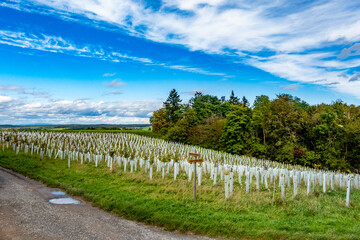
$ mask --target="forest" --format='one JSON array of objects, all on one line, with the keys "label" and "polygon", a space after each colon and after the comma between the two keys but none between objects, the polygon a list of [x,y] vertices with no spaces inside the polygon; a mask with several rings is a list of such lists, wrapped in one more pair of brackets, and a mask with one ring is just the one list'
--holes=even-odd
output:
[{"label": "forest", "polygon": [[297,97],[287,94],[278,94],[274,100],[265,95],[257,96],[252,106],[245,96],[241,98],[237,97],[232,90],[230,98],[214,96],[197,92],[187,103],[183,103],[176,89],[172,89],[162,108],[154,112],[150,120],[153,132],[159,134],[165,139],[170,141],[201,146],[207,148],[241,155],[245,155],[279,162],[312,167],[316,169],[323,169],[346,172],[359,172],[360,164],[360,106],[349,105],[340,100],[336,100],[330,104],[311,105]]}]

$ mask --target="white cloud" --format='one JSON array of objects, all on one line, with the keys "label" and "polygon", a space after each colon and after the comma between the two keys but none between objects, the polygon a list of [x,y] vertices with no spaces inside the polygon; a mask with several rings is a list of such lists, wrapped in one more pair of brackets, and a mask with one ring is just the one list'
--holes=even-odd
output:
[{"label": "white cloud", "polygon": [[3,103],[7,103],[12,101],[14,99],[8,96],[0,95],[0,104]]},{"label": "white cloud", "polygon": [[280,86],[283,87],[284,90],[288,90],[291,91],[296,90],[301,86],[298,84],[288,84],[290,85]]},{"label": "white cloud", "polygon": [[21,87],[17,86],[9,85],[0,85],[0,91],[15,91],[19,93],[19,94],[23,94],[25,91],[25,89]]},{"label": "white cloud", "polygon": [[81,99],[75,100],[63,100],[43,102],[32,101],[30,102],[25,102],[22,100],[0,95],[0,121],[3,123],[22,124],[39,123],[113,123],[149,123],[149,114],[161,107],[162,102],[158,101],[130,101],[108,102],[99,101],[95,102]]},{"label": "white cloud", "polygon": [[360,55],[360,43],[357,43],[352,46],[348,48],[344,48],[341,52],[338,57],[339,58],[341,59],[346,58],[350,56],[353,56]]},{"label": "white cloud", "polygon": [[[359,38],[360,33],[358,32],[360,19],[356,10],[356,3],[349,1],[333,1],[329,2],[319,1],[309,4],[298,11],[294,11],[287,1],[251,1],[212,0],[208,1],[194,0],[165,0],[159,11],[154,11],[137,1],[125,0],[115,0],[111,1],[105,0],[55,0],[51,1],[43,0],[31,0],[33,4],[50,7],[69,17],[68,13],[81,15],[94,20],[100,20],[126,29],[134,34],[143,35],[147,38],[157,41],[183,44],[194,50],[203,50],[208,52],[221,51],[227,48],[250,51],[258,51],[264,49],[272,49],[278,51],[297,51],[316,46],[325,42],[335,41],[342,37],[350,40]],[[182,15],[174,11],[166,11],[166,7],[188,11],[189,15]],[[139,26],[146,26],[146,30],[138,31]],[[278,11],[278,16],[271,15],[272,11]]]},{"label": "white cloud", "polygon": [[[32,0],[25,3],[13,0],[13,7],[28,11],[34,11],[33,5],[41,6],[41,9],[35,10],[45,14],[53,14],[68,20],[73,20],[80,16],[88,19],[94,23],[104,23],[124,29],[130,34],[145,38],[154,41],[182,45],[193,51],[200,50],[210,54],[237,55],[240,63],[245,63],[291,81],[313,83],[329,86],[338,91],[348,93],[360,98],[360,89],[357,81],[339,76],[344,74],[353,75],[353,68],[360,67],[360,59],[354,59],[345,61],[341,60],[349,56],[358,56],[358,43],[360,39],[360,5],[358,1],[335,0],[329,1],[306,1],[302,2],[281,0],[276,1],[212,0],[163,0],[160,8],[155,10],[146,6],[146,1],[118,0]],[[130,60],[147,64],[159,65],[175,69],[203,74],[215,74],[204,70],[175,64],[170,66],[162,63],[155,63],[151,59],[126,55],[119,53],[113,53],[109,55],[100,54],[99,58],[109,59],[113,61]],[[87,55],[87,47],[74,48],[59,38],[55,38],[55,47],[45,47],[45,49],[60,51],[72,51]],[[327,49],[337,48],[345,44],[355,44],[351,47],[343,50],[340,54]],[[21,42],[12,41],[11,35],[5,43],[23,46]],[[267,52],[269,57],[261,59],[262,51]],[[43,48],[34,41],[33,48]],[[24,39],[32,37],[23,36]],[[42,41],[47,42],[45,37]]]},{"label": "white cloud", "polygon": [[105,73],[104,72],[103,77],[111,77],[116,75],[116,73]]},{"label": "white cloud", "polygon": [[190,72],[197,73],[207,75],[224,76],[226,76],[227,75],[223,73],[219,73],[207,71],[199,68],[190,67],[181,65],[167,65],[163,64],[162,66],[166,67],[167,68],[175,69]]},{"label": "white cloud", "polygon": [[119,79],[114,79],[114,80],[107,84],[106,85],[107,87],[112,88],[117,88],[123,86],[124,86],[127,84]]},{"label": "white cloud", "polygon": [[36,91],[32,89],[32,90],[24,88],[19,86],[11,85],[1,85],[0,83],[0,91],[11,92],[17,92],[18,94],[31,95],[35,97],[45,98],[49,98],[50,96],[51,95],[47,92],[43,91]]},{"label": "white cloud", "polygon": [[349,80],[349,82],[351,82],[360,81],[360,73],[357,73],[352,76],[351,77]]},{"label": "white cloud", "polygon": [[29,90],[24,93],[26,94],[31,95],[35,97],[44,98],[50,98],[51,95],[48,92],[42,91]]},{"label": "white cloud", "polygon": [[119,95],[123,94],[123,91],[119,90],[115,90],[117,91],[107,91],[106,90],[105,95]]},{"label": "white cloud", "polygon": [[355,96],[360,98],[360,92],[359,84],[355,82],[356,75],[349,76],[346,72],[345,66],[356,66],[355,63],[360,60],[352,60],[341,62],[337,62],[326,60],[326,58],[332,55],[327,53],[323,53],[319,54],[280,54],[265,58],[254,58],[247,60],[248,64],[264,70],[282,78],[292,81],[326,86],[337,91]]}]

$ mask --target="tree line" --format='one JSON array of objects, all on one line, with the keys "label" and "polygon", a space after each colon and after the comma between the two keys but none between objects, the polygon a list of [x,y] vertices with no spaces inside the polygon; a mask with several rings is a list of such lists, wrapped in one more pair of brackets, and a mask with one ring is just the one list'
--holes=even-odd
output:
[{"label": "tree line", "polygon": [[162,108],[154,112],[150,120],[154,132],[159,134],[166,140],[195,145],[236,154],[245,155],[292,164],[332,170],[339,170],[349,172],[358,172],[360,165],[360,106],[350,105],[338,100],[329,104],[310,105],[299,98],[288,94],[278,94],[274,100],[265,95],[257,96],[251,107],[246,97],[240,98],[236,96],[233,91],[228,99],[197,92],[187,103],[183,103],[177,91],[172,89]]}]

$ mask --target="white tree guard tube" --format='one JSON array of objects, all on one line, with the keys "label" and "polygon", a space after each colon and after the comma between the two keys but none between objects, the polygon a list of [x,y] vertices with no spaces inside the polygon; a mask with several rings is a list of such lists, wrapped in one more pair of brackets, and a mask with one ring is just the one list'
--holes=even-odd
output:
[{"label": "white tree guard tube", "polygon": [[225,175],[225,181],[224,179],[225,187],[225,199],[227,200],[229,197],[229,184],[228,186],[229,175]]},{"label": "white tree guard tube", "polygon": [[215,167],[214,170],[213,180],[213,184],[215,185],[217,181],[217,167]]},{"label": "white tree guard tube", "polygon": [[198,175],[198,186],[201,186],[202,174],[202,167],[199,166],[198,169],[199,169],[198,172],[197,177]]},{"label": "white tree guard tube", "polygon": [[280,182],[281,187],[281,191],[282,199],[285,200],[285,176],[283,174],[280,176],[280,180],[281,184]]},{"label": "white tree guard tube", "polygon": [[246,172],[246,193],[249,193],[250,189],[250,174],[248,170]]},{"label": "white tree guard tube", "polygon": [[349,207],[350,205],[350,197],[351,183],[351,179],[348,179],[347,183],[347,187],[346,202],[346,206]]},{"label": "white tree guard tube", "polygon": [[297,180],[298,182],[296,175],[297,172],[295,172],[293,177],[293,181],[294,193],[294,197],[298,196],[297,195],[297,189],[298,185]]},{"label": "white tree guard tube", "polygon": [[151,163],[150,170],[150,178],[152,181],[153,175],[153,166]]},{"label": "white tree guard tube", "polygon": [[309,196],[311,188],[311,177],[309,172],[307,175],[307,195]]},{"label": "white tree guard tube", "polygon": [[229,178],[229,184],[230,186],[229,185],[230,188],[229,190],[231,195],[233,192],[233,174],[235,173],[231,172],[230,171]]}]

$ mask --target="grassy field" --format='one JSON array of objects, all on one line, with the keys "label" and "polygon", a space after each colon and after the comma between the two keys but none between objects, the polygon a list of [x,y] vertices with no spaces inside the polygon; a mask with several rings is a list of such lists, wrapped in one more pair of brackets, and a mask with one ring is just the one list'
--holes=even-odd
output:
[{"label": "grassy field", "polygon": [[345,207],[345,191],[336,191],[323,194],[319,187],[312,196],[307,197],[304,188],[300,188],[298,197],[293,199],[291,188],[287,189],[287,196],[286,201],[282,201],[279,193],[279,189],[275,189],[274,200],[272,185],[270,190],[262,189],[258,193],[253,185],[250,195],[245,193],[244,186],[234,184],[234,193],[229,200],[225,201],[223,183],[213,186],[208,177],[203,176],[204,182],[203,186],[198,187],[198,199],[195,203],[192,199],[192,183],[188,181],[186,175],[182,175],[174,182],[172,172],[163,179],[160,172],[154,171],[154,179],[150,180],[148,174],[138,170],[135,174],[116,167],[111,171],[104,164],[96,168],[93,164],[72,163],[71,168],[67,169],[67,160],[40,159],[39,157],[21,153],[17,155],[11,150],[0,151],[0,165],[41,181],[50,186],[62,188],[69,193],[82,196],[96,206],[127,218],[163,227],[168,230],[190,231],[195,233],[224,238],[271,239],[360,239],[360,191],[352,191],[352,207]]}]

